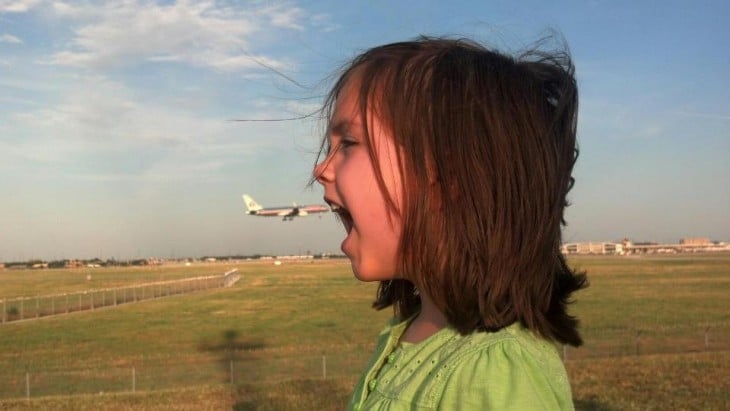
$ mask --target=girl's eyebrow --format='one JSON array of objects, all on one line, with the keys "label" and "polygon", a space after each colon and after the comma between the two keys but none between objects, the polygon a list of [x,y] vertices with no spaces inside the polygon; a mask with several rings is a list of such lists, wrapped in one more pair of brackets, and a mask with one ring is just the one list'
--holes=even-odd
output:
[{"label": "girl's eyebrow", "polygon": [[332,135],[333,134],[340,136],[347,134],[351,128],[351,122],[348,120],[344,120],[337,120],[332,124],[330,125],[330,129],[328,134]]}]

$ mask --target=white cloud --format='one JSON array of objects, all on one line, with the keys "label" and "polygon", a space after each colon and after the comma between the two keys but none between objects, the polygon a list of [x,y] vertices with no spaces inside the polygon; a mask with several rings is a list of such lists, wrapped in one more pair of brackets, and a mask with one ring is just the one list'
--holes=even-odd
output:
[{"label": "white cloud", "polygon": [[334,31],[340,28],[340,25],[336,24],[331,21],[331,16],[327,14],[317,14],[310,17],[310,21],[313,27],[317,28],[325,32],[329,32]]},{"label": "white cloud", "polygon": [[28,11],[40,3],[41,3],[41,0],[0,0],[0,13],[22,13]]},{"label": "white cloud", "polygon": [[174,108],[167,109],[139,101],[131,90],[122,84],[100,76],[80,78],[67,92],[63,100],[52,106],[41,109],[14,115],[14,119],[37,136],[48,136],[70,144],[77,141],[83,144],[93,144],[97,142],[113,145],[115,141],[136,144],[148,142],[162,142],[166,144],[183,141],[191,133],[202,132],[201,127],[194,124],[205,123],[199,119],[191,119],[184,113],[177,114]]},{"label": "white cloud", "polygon": [[4,35],[0,35],[0,43],[4,43],[19,44],[23,43],[23,41],[17,37],[14,36],[9,34],[2,34]]},{"label": "white cloud", "polygon": [[0,134],[17,136],[0,143],[0,152],[4,152],[6,161],[33,166],[33,172],[49,172],[53,170],[63,170],[67,177],[86,180],[104,180],[162,182],[186,178],[192,180],[210,178],[220,175],[225,167],[257,153],[267,147],[279,147],[283,138],[290,140],[297,134],[296,125],[245,125],[198,114],[195,108],[150,101],[125,85],[100,76],[78,78],[65,92],[62,100],[54,105],[9,115],[9,122],[4,127],[0,124]]},{"label": "white cloud", "polygon": [[[193,2],[183,1],[168,5],[162,5],[146,2],[131,1],[112,5],[96,6],[91,13],[88,8],[83,10],[58,2],[54,3],[54,12],[68,16],[83,16],[84,23],[75,30],[75,36],[68,45],[50,58],[49,63],[70,66],[100,68],[139,64],[143,62],[154,62],[173,61],[201,67],[208,67],[223,71],[238,71],[261,67],[248,53],[258,45],[258,35],[270,36],[278,29],[303,29],[307,16],[303,10],[288,4],[276,5],[258,9],[250,7],[226,6],[218,2]],[[280,68],[292,64],[270,56],[258,55],[254,58],[270,67]]]},{"label": "white cloud", "polygon": [[60,1],[54,1],[51,5],[52,11],[57,15],[63,17],[78,18],[89,17],[93,16],[93,10],[88,4],[84,6],[78,5],[79,4],[74,5],[70,4]]},{"label": "white cloud", "polygon": [[306,13],[300,8],[287,3],[270,6],[261,11],[261,14],[269,18],[272,24],[277,27],[300,30],[305,29],[301,22],[306,18]]},{"label": "white cloud", "polygon": [[275,69],[280,69],[287,65],[287,63],[262,56],[252,56],[248,55],[228,56],[218,57],[211,55],[211,60],[206,60],[210,66],[223,71],[232,71],[243,70],[256,67],[267,67]]}]

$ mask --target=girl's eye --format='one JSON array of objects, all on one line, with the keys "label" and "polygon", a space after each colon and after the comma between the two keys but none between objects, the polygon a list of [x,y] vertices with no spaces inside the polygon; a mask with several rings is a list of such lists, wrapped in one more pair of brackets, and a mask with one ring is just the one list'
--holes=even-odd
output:
[{"label": "girl's eye", "polygon": [[340,148],[344,150],[356,145],[357,143],[358,142],[353,139],[349,138],[342,138],[339,143]]},{"label": "girl's eye", "polygon": [[326,147],[325,156],[328,157],[340,151],[347,152],[349,148],[358,144],[357,140],[353,138],[347,137],[343,137],[333,144],[330,144]]}]

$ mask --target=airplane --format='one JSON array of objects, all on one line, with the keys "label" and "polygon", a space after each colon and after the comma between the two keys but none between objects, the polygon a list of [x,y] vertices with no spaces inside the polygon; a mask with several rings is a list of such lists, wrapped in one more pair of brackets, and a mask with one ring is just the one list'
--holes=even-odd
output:
[{"label": "airplane", "polygon": [[296,217],[306,216],[310,214],[327,212],[331,209],[325,205],[305,205],[299,206],[294,203],[292,207],[269,207],[265,208],[256,202],[252,197],[247,194],[243,194],[243,200],[247,209],[247,214],[252,215],[268,217],[283,217],[283,221],[291,221]]}]

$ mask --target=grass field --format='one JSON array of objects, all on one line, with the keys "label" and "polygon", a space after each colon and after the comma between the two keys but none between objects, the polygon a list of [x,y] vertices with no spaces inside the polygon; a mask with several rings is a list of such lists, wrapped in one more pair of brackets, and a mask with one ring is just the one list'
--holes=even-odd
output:
[{"label": "grass field", "polygon": [[[391,313],[369,309],[376,285],[359,283],[351,276],[347,261],[331,260],[315,262],[286,262],[280,266],[259,262],[135,268],[25,271],[0,271],[0,298],[115,287],[221,273],[237,267],[243,278],[236,286],[103,309],[0,325],[0,409],[136,409],[342,410],[355,379],[374,346],[375,337]],[[684,255],[673,256],[619,257],[584,257],[571,259],[571,264],[588,271],[591,286],[579,294],[572,311],[581,319],[586,346],[564,351],[578,409],[730,409],[730,302],[730,254]],[[30,401],[25,399],[30,386]]]}]

